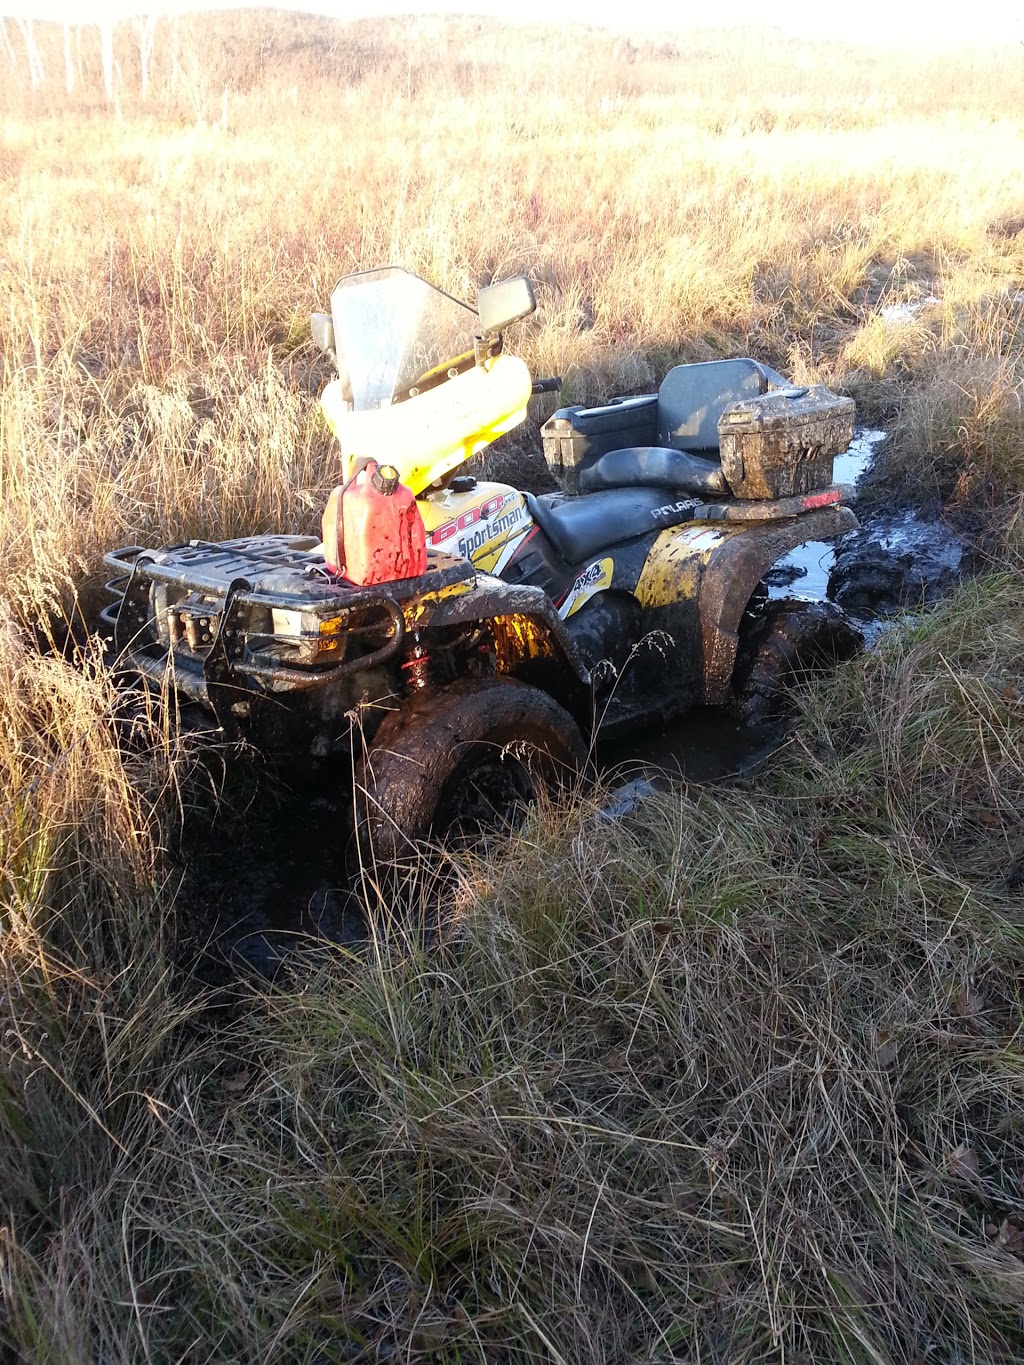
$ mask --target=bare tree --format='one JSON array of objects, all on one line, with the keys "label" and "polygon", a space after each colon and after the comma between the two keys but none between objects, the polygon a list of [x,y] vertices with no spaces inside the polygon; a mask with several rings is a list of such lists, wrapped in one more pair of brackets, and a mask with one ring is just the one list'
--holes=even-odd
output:
[{"label": "bare tree", "polygon": [[108,16],[99,21],[101,57],[104,85],[106,96],[109,103],[114,103],[114,68],[113,45],[113,20]]},{"label": "bare tree", "polygon": [[66,20],[63,25],[64,33],[64,47],[66,82],[66,90],[69,95],[73,92],[75,80],[75,68],[72,60],[71,37],[71,24]]},{"label": "bare tree", "polygon": [[25,41],[31,86],[35,89],[44,81],[45,75],[42,63],[35,40],[32,19],[20,19],[19,24]]},{"label": "bare tree", "polygon": [[170,78],[170,88],[172,93],[176,95],[180,76],[180,40],[179,17],[176,13],[170,20],[171,73]]},{"label": "bare tree", "polygon": [[133,21],[133,25],[139,45],[141,96],[145,101],[148,94],[150,66],[152,57],[157,20],[154,15],[136,17]]},{"label": "bare tree", "polygon": [[16,69],[17,63],[15,52],[7,33],[4,19],[0,17],[0,42],[5,50],[12,67]]}]

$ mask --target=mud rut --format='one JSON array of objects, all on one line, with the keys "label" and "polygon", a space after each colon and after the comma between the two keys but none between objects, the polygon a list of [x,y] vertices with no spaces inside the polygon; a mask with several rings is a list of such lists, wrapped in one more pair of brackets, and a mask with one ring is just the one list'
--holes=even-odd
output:
[{"label": "mud rut", "polygon": [[[245,763],[233,766],[219,803],[188,815],[167,856],[180,875],[178,911],[213,972],[248,970],[271,979],[303,949],[317,942],[359,946],[368,936],[367,894],[349,871],[351,772],[340,763],[289,787]],[[873,515],[858,509],[863,525],[839,545],[811,544],[800,547],[772,569],[767,579],[770,596],[837,600],[865,631],[869,644],[884,628],[885,618],[898,611],[928,605],[954,586],[968,566],[965,548],[945,525],[907,511]],[[786,735],[784,723],[748,727],[714,708],[699,708],[668,727],[598,746],[594,757],[597,776],[608,794],[597,818],[621,819],[646,795],[681,779],[700,783],[721,782],[748,774],[769,758]],[[837,461],[836,480],[856,486],[884,433],[861,430],[847,455]]]}]

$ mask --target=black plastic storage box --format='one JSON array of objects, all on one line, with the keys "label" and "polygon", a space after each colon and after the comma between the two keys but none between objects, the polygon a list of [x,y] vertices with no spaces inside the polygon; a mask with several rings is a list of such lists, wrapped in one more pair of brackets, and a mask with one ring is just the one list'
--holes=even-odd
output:
[{"label": "black plastic storage box", "polygon": [[549,469],[565,490],[572,493],[579,492],[579,474],[582,467],[590,464],[607,452],[633,446],[651,446],[657,444],[657,394],[648,394],[617,399],[604,406],[587,408],[578,405],[557,410],[542,426],[543,453]]},{"label": "black plastic storage box", "polygon": [[763,500],[808,493],[829,486],[833,480],[833,458],[847,449],[853,436],[855,404],[851,398],[841,397],[824,386],[781,388],[727,405],[718,423],[721,464],[730,488],[737,498]]}]

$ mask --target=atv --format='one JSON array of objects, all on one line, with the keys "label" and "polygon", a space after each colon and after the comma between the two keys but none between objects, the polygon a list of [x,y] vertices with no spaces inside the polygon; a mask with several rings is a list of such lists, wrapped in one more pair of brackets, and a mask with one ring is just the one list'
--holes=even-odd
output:
[{"label": "atv", "polygon": [[531,395],[560,388],[559,380],[533,381],[524,361],[504,350],[504,332],[536,309],[533,289],[524,276],[483,288],[475,311],[405,270],[390,268],[345,276],[332,293],[330,314],[313,314],[313,338],[339,369],[320,401],[340,445],[343,480],[328,498],[320,535],[281,535],[110,552],[112,604],[102,613],[122,676],[170,690],[183,711],[196,710],[222,733],[301,764],[344,755],[354,770],[355,822],[363,846],[390,860],[429,834],[470,833],[494,823],[579,767],[596,732],[665,720],[696,704],[762,703],[809,666],[853,653],[860,640],[837,608],[769,603],[761,585],[767,570],[798,544],[837,537],[857,524],[832,479],[832,460],[853,437],[853,403],[820,387],[798,388],[749,358],[675,367],[656,394],[625,397],[598,408],[560,408],[542,429],[545,458],[564,491],[540,496],[458,472],[466,461],[524,420]]}]

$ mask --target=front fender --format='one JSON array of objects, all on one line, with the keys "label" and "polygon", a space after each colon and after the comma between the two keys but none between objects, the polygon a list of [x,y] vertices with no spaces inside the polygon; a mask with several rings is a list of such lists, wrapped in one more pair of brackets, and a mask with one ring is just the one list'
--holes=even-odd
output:
[{"label": "front fender", "polygon": [[479,623],[487,625],[493,638],[498,671],[540,687],[565,706],[584,729],[589,729],[592,721],[591,677],[578,649],[550,598],[539,588],[527,585],[509,585],[490,575],[477,573],[475,587],[457,596],[440,600],[430,613],[428,630]]}]

